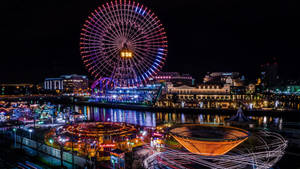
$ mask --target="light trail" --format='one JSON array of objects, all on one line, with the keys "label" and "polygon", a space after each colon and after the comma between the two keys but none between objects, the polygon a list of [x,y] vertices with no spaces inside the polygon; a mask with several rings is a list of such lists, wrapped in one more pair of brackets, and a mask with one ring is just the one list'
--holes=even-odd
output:
[{"label": "light trail", "polygon": [[252,134],[251,139],[255,141],[254,145],[247,141],[226,154],[219,156],[203,156],[191,153],[187,151],[183,151],[166,148],[164,152],[154,154],[150,156],[144,160],[144,166],[149,169],[166,168],[197,168],[204,167],[220,169],[235,169],[248,168],[265,169],[270,168],[276,164],[282,157],[287,146],[287,141],[279,134],[272,132],[262,130]]}]

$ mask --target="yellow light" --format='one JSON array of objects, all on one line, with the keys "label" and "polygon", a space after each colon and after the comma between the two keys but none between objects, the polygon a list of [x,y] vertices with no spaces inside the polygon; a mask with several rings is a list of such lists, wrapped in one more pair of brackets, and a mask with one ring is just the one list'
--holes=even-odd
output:
[{"label": "yellow light", "polygon": [[121,58],[124,58],[129,59],[133,57],[133,52],[129,50],[125,49],[123,50],[122,50],[120,54]]}]

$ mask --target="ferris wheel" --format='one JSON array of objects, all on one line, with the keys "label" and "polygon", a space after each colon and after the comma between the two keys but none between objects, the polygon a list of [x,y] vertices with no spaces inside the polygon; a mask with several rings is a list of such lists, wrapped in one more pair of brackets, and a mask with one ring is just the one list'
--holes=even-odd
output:
[{"label": "ferris wheel", "polygon": [[104,4],[93,11],[85,22],[82,29],[80,40],[80,52],[84,63],[89,72],[97,79],[100,79],[105,77],[113,79],[121,86],[134,86],[142,84],[146,82],[161,69],[165,61],[167,53],[167,38],[166,33],[160,21],[151,10],[144,6],[133,1],[119,0],[117,1]]}]

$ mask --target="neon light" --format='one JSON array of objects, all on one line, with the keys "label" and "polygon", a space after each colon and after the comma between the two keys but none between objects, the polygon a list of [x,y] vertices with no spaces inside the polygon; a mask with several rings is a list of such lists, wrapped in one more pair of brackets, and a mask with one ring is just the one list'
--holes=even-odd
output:
[{"label": "neon light", "polygon": [[114,144],[101,144],[100,147],[107,148],[111,148],[117,146]]},{"label": "neon light", "polygon": [[158,133],[153,133],[154,136],[162,137],[163,135],[164,134]]}]

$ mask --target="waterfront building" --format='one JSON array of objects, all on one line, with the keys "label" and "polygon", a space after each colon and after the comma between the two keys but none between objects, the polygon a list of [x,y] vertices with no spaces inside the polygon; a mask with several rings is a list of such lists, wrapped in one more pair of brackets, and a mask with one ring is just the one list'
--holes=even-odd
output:
[{"label": "waterfront building", "polygon": [[44,89],[47,90],[63,90],[63,78],[46,78],[44,82]]},{"label": "waterfront building", "polygon": [[276,103],[270,102],[265,102],[266,97],[260,93],[256,92],[257,85],[253,84],[245,85],[245,77],[241,76],[239,72],[212,72],[214,73],[209,73],[203,78],[204,83],[194,86],[185,85],[177,86],[170,84],[166,84],[166,90],[160,99],[156,104],[157,106],[168,107],[180,107],[185,108],[189,107],[200,108],[237,108],[243,106],[248,109],[258,108],[263,106],[267,107]]},{"label": "waterfront building", "polygon": [[92,102],[116,103],[139,104],[150,105],[151,105],[156,102],[158,98],[159,98],[162,92],[164,85],[160,84],[148,84],[143,86],[135,87],[115,87],[114,89],[98,90],[96,88],[93,94],[93,98],[92,96],[89,101]]},{"label": "waterfront building", "polygon": [[79,92],[85,90],[89,88],[89,85],[87,76],[82,75],[78,75],[75,74],[71,75],[64,75],[60,76],[63,78],[63,86],[65,91],[68,92]]},{"label": "waterfront building", "polygon": [[88,89],[88,80],[87,76],[81,75],[71,74],[73,75],[63,75],[58,78],[46,78],[44,82],[44,89],[49,90],[56,90],[63,91],[67,93],[69,93],[80,92]]},{"label": "waterfront building", "polygon": [[206,108],[229,109],[236,109],[241,106],[245,109],[276,109],[280,110],[293,109],[300,109],[300,95],[292,94],[287,95],[282,93],[281,94],[266,92],[263,93],[258,90],[260,86],[257,86],[253,84],[249,84],[248,86],[231,86],[228,84],[219,85],[207,84],[202,84],[195,87],[185,85],[181,86],[177,86],[167,85],[166,90],[167,90],[156,103],[155,105],[159,107],[187,108]]},{"label": "waterfront building", "polygon": [[195,80],[191,75],[187,74],[181,74],[177,72],[160,72],[152,78],[152,82],[153,81],[156,83],[160,83],[164,82],[171,83],[175,86],[186,85],[193,86],[195,84]]}]

